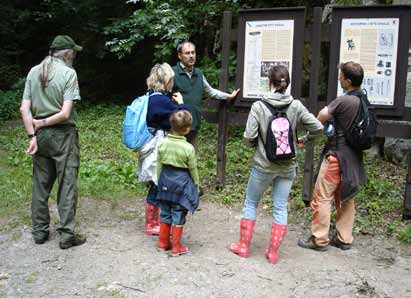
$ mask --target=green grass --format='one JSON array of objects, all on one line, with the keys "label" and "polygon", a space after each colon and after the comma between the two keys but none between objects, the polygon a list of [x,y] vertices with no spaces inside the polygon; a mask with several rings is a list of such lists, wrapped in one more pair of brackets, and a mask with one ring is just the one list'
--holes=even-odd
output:
[{"label": "green grass", "polygon": [[[121,200],[144,196],[147,190],[145,186],[137,182],[136,173],[137,153],[127,149],[121,142],[121,126],[124,115],[124,107],[112,105],[79,106],[78,113],[79,119],[78,123],[81,151],[81,160],[79,178],[79,197],[91,197],[95,199],[110,200],[115,205]],[[368,161],[366,163],[369,182],[356,198],[357,211],[355,233],[377,233],[382,232],[388,236],[394,236],[407,243],[410,232],[401,220],[406,169],[383,161],[377,163]],[[198,153],[198,164],[202,187],[207,191],[203,199],[229,205],[243,202],[249,173],[251,169],[250,161],[254,151],[243,143],[242,138],[243,129],[231,127],[226,148],[227,162],[226,173],[226,187],[221,190],[216,190],[216,170],[217,126],[213,124],[203,123],[200,133]],[[15,226],[22,223],[30,224],[29,214],[31,195],[31,157],[25,154],[27,139],[22,125],[8,122],[0,131],[0,214],[0,218],[5,217],[11,218],[8,225]],[[290,222],[304,222],[308,228],[311,216],[310,208],[305,207],[301,197],[303,182],[303,163],[304,153],[302,150],[299,154],[299,171],[290,196]],[[272,207],[269,190],[262,199],[263,209],[269,211]],[[314,156],[318,158],[323,139],[315,148]],[[55,201],[55,188],[50,199]]]},{"label": "green grass", "polygon": [[[78,124],[81,150],[81,156],[79,178],[79,192],[81,197],[92,197],[98,199],[106,199],[114,201],[130,197],[140,196],[144,194],[146,187],[136,182],[135,172],[137,153],[130,151],[121,144],[121,125],[123,117],[123,107],[115,106],[88,106],[79,110],[79,120]],[[28,210],[31,199],[32,175],[32,168],[31,157],[25,154],[27,139],[22,124],[16,127],[4,125],[6,128],[0,131],[0,197],[0,216],[20,214],[20,210]],[[55,200],[56,184],[52,193],[51,200]]]},{"label": "green grass", "polygon": [[398,239],[403,242],[409,244],[411,244],[411,226],[407,226],[399,230],[398,235]]}]

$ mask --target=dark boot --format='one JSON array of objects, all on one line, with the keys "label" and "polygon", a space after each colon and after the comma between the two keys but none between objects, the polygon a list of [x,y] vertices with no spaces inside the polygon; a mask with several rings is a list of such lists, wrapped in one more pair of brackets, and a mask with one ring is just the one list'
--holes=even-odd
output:
[{"label": "dark boot", "polygon": [[183,231],[183,226],[180,226],[172,225],[172,247],[171,254],[174,256],[176,256],[187,253],[188,251],[188,249],[181,244],[182,233]]},{"label": "dark boot", "polygon": [[298,240],[298,246],[305,248],[314,250],[319,251],[326,251],[328,250],[328,246],[319,246],[316,244],[315,244],[313,236],[310,236],[307,240],[301,239]]},{"label": "dark boot", "polygon": [[170,238],[170,234],[171,224],[160,222],[160,226],[159,241],[157,245],[157,247],[161,249],[168,250],[171,248]]},{"label": "dark boot", "polygon": [[148,235],[159,235],[160,230],[159,219],[159,207],[147,203],[146,205],[145,214],[146,223],[145,224],[145,233]]},{"label": "dark boot", "polygon": [[85,243],[86,241],[86,237],[82,235],[77,234],[69,241],[61,242],[59,243],[59,247],[62,249],[67,249],[75,246],[79,246]]},{"label": "dark boot", "polygon": [[240,256],[241,257],[245,257],[245,258],[249,256],[249,248],[253,233],[255,224],[255,220],[241,219],[240,226],[240,239],[238,243],[232,243],[230,246],[230,251]]},{"label": "dark boot", "polygon": [[265,252],[266,257],[270,263],[275,264],[277,263],[278,259],[278,251],[281,244],[286,233],[287,227],[286,225],[274,224],[272,226],[270,240],[268,248],[266,250],[266,254]]},{"label": "dark boot", "polygon": [[348,243],[345,243],[340,240],[339,240],[337,235],[336,234],[332,240],[331,239],[330,245],[338,248],[342,250],[348,250],[352,248],[352,244]]}]

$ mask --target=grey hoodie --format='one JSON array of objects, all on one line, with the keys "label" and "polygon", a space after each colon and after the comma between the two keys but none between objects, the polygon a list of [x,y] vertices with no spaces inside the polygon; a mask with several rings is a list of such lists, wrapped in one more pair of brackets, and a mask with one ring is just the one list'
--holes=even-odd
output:
[{"label": "grey hoodie", "polygon": [[[277,173],[287,175],[298,167],[296,159],[273,162],[269,161],[266,156],[264,145],[261,138],[265,141],[269,117],[273,114],[261,101],[255,101],[251,107],[246,126],[244,137],[249,143],[253,144],[257,143],[257,148],[253,158],[253,166],[259,170],[264,172]],[[294,100],[292,96],[288,94],[274,93],[261,99],[275,108],[281,108],[285,109],[288,118],[292,127],[294,142],[296,142],[295,129],[298,124],[308,131],[308,140],[322,133],[323,126],[319,120],[307,110],[305,106],[298,100]],[[295,143],[294,146],[297,152],[297,147]]]}]

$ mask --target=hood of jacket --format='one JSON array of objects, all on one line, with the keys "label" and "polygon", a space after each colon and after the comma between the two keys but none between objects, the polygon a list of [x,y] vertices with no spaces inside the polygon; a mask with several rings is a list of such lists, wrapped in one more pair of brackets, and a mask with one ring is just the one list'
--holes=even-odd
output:
[{"label": "hood of jacket", "polygon": [[274,93],[274,92],[262,97],[262,99],[265,103],[266,102],[275,108],[281,108],[287,106],[294,100],[292,96],[290,94],[282,93]]}]

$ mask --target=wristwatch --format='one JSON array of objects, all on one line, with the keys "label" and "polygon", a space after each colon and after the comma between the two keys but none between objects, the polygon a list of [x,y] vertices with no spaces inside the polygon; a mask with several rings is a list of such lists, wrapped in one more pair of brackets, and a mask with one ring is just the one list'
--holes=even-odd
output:
[{"label": "wristwatch", "polygon": [[28,134],[28,138],[30,139],[36,136],[36,133],[32,134]]}]

